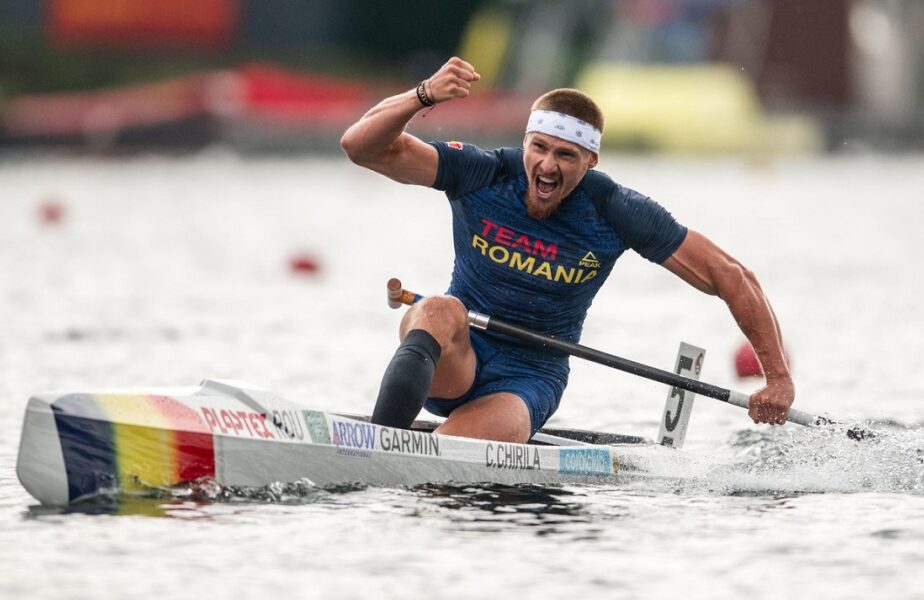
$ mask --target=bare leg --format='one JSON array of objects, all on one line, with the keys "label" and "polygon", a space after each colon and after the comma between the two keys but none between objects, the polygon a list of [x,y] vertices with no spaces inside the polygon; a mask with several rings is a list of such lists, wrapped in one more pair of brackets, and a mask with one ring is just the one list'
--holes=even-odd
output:
[{"label": "bare leg", "polygon": [[435,432],[441,434],[511,442],[524,443],[529,440],[531,432],[531,423],[528,408],[520,397],[511,393],[503,392],[483,397],[456,408],[447,419]]}]

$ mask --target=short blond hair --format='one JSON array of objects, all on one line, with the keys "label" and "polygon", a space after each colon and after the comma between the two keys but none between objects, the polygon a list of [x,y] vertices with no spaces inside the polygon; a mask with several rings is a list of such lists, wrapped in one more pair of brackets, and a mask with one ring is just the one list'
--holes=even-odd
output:
[{"label": "short blond hair", "polygon": [[559,88],[548,92],[539,97],[532,105],[532,110],[547,110],[562,113],[579,119],[593,126],[602,132],[604,128],[604,116],[596,102],[586,94],[576,89],[568,88]]}]

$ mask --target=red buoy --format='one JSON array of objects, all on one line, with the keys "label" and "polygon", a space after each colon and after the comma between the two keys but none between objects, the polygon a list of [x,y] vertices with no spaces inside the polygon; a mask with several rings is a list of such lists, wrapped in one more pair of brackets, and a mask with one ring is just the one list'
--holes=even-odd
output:
[{"label": "red buoy", "polygon": [[289,265],[291,271],[296,274],[311,275],[316,275],[320,270],[320,262],[317,257],[306,253],[299,253],[294,255],[290,258]]},{"label": "red buoy", "polygon": [[759,360],[751,344],[746,339],[739,347],[735,354],[734,360],[736,373],[740,378],[757,377],[763,377],[763,372]]},{"label": "red buoy", "polygon": [[40,222],[46,225],[58,225],[63,221],[65,210],[64,206],[60,201],[49,199],[44,201],[39,205],[38,212],[38,218]]}]

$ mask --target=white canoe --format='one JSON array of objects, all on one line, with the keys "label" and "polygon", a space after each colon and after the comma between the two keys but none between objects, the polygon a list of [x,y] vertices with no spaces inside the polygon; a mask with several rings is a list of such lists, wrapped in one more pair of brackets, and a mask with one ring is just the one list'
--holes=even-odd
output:
[{"label": "white canoe", "polygon": [[527,444],[504,443],[432,434],[432,424],[416,423],[412,431],[373,425],[363,418],[305,409],[267,391],[245,384],[208,380],[199,387],[34,395],[26,408],[16,474],[27,491],[44,504],[62,505],[104,493],[141,493],[207,478],[223,486],[261,487],[276,482],[309,481],[319,486],[353,483],[387,486],[399,486],[429,483],[616,483],[632,477],[680,477],[685,463],[681,452],[633,437],[568,430],[542,430]]}]

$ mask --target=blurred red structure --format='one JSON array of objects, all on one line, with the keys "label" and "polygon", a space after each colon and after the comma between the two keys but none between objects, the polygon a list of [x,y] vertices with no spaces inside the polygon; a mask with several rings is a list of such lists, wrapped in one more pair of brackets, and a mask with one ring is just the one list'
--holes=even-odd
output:
[{"label": "blurred red structure", "polygon": [[357,102],[364,106],[371,101],[370,90],[366,84],[343,78],[337,78],[305,72],[294,72],[263,64],[249,64],[234,72],[238,109],[263,115],[302,120],[307,119],[318,120],[333,119],[341,122],[345,119],[350,120],[356,116]]},{"label": "blurred red structure", "polygon": [[228,47],[234,39],[240,18],[240,0],[160,0],[153,2],[146,0],[48,0],[46,12],[46,32],[50,42],[56,45],[72,47],[171,49],[178,47],[212,48],[219,49]]},{"label": "blurred red structure", "polygon": [[[211,71],[153,83],[138,84],[103,90],[20,96],[9,101],[0,114],[0,138],[12,145],[62,144],[102,149],[130,147],[190,148],[219,142],[248,149],[322,149],[339,151],[339,139],[344,130],[386,94],[402,91],[400,84],[386,85],[291,70],[254,62],[233,70]],[[519,144],[532,96],[514,93],[490,92],[475,94],[464,102],[437,106],[438,115],[428,118],[426,111],[412,122],[411,128],[417,135],[439,139],[463,136],[488,137],[503,144]]]}]

